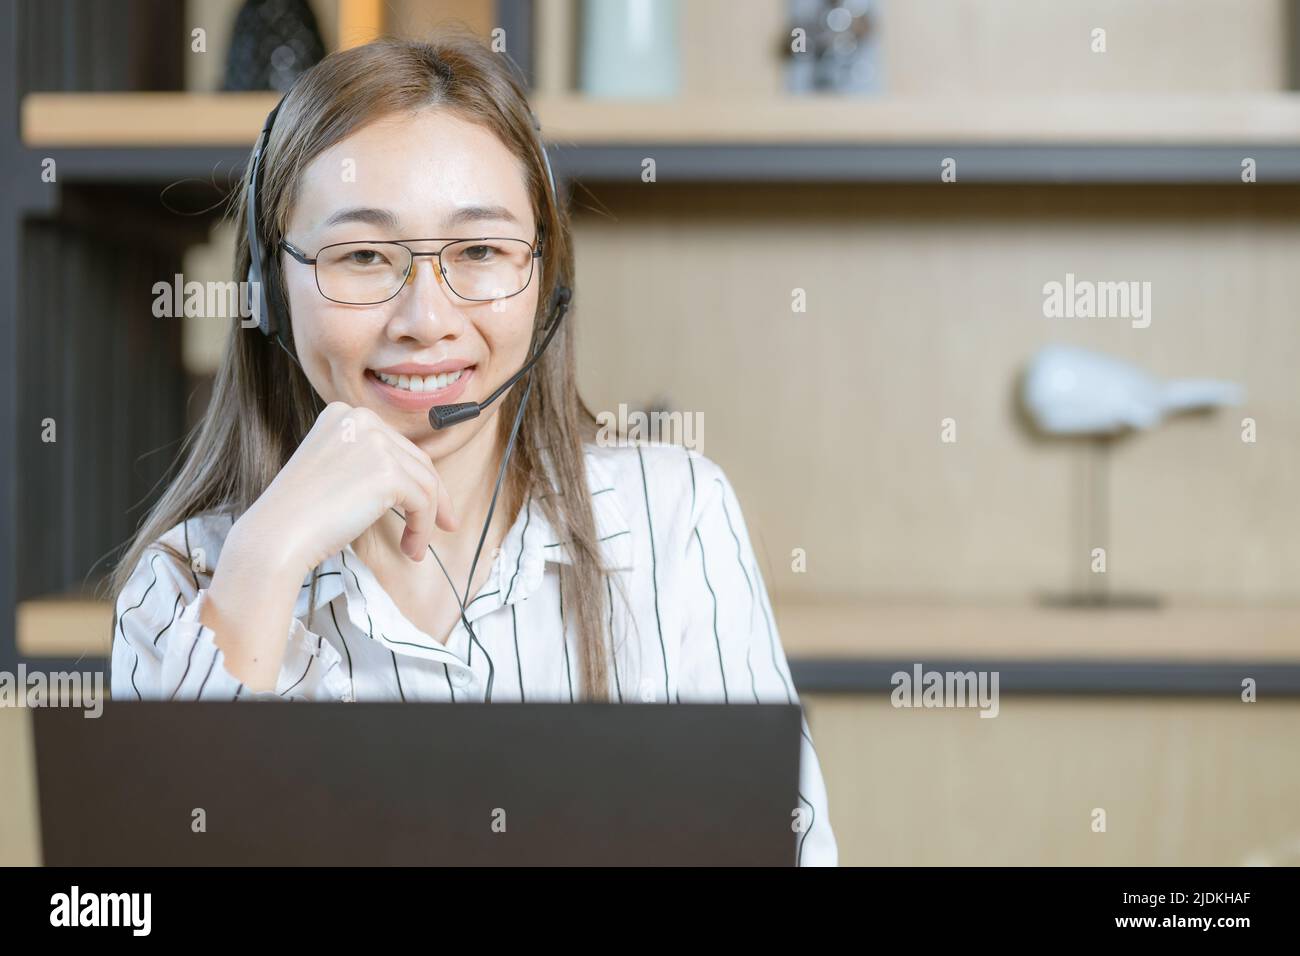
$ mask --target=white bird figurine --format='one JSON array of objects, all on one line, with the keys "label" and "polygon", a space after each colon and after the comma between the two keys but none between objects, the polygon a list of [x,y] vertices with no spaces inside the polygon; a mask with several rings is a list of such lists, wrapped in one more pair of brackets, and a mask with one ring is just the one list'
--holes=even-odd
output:
[{"label": "white bird figurine", "polygon": [[1236,383],[1207,379],[1179,379],[1162,382],[1132,364],[1102,354],[1075,347],[1054,345],[1041,349],[1030,362],[1023,383],[1023,402],[1042,431],[1054,435],[1113,434],[1128,428],[1147,429],[1156,425],[1166,416],[1183,410],[1243,404],[1245,389]]}]

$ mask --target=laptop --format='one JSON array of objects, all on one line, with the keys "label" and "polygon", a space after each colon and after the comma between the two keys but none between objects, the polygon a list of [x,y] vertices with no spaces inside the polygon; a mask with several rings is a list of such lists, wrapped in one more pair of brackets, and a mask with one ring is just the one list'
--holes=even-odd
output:
[{"label": "laptop", "polygon": [[286,865],[794,865],[800,726],[798,705],[656,704],[108,702],[99,719],[87,719],[80,708],[48,708],[32,710],[44,863],[59,866]]}]

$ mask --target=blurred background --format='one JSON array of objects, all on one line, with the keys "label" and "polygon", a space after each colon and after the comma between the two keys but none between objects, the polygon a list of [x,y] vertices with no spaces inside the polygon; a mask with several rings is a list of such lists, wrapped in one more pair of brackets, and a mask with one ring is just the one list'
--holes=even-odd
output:
[{"label": "blurred background", "polygon": [[[154,317],[155,282],[232,280],[233,232],[221,214],[277,92],[326,52],[390,33],[419,38],[454,20],[508,53],[524,72],[574,218],[581,387],[593,410],[668,409],[703,417],[702,452],[726,468],[743,505],[829,786],[831,816],[844,864],[1296,864],[1300,858],[1300,342],[1294,298],[1300,251],[1300,7],[1291,0],[749,0],[310,0],[19,0],[5,4],[0,106],[9,189],[0,200],[0,358],[6,390],[0,438],[5,549],[0,554],[0,669],[103,666],[112,612],[99,587],[113,550],[130,537],[205,402],[229,320]],[[1020,394],[1036,355],[1059,343],[1130,364],[1130,394],[1105,375],[1084,398],[1154,407],[1154,427],[1048,434]],[[27,712],[0,709],[0,864],[39,860]],[[892,674],[924,669],[997,671],[1003,696],[996,720],[968,709],[892,707]],[[1045,287],[1073,281],[1137,283],[1147,290],[1144,317],[1049,315]],[[1160,383],[1188,377],[1235,382],[1245,399],[1230,407],[1166,415]]]}]

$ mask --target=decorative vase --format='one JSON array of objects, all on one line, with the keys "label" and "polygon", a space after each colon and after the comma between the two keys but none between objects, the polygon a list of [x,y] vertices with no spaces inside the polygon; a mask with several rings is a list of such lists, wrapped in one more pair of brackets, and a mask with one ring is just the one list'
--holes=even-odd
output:
[{"label": "decorative vase", "polygon": [[324,57],[325,52],[314,14],[306,0],[246,0],[237,16],[232,33],[223,89],[229,91],[287,91],[299,75]]},{"label": "decorative vase", "polygon": [[581,90],[586,96],[607,98],[668,97],[676,95],[679,89],[678,50],[678,12],[676,0],[585,0],[582,7]]}]

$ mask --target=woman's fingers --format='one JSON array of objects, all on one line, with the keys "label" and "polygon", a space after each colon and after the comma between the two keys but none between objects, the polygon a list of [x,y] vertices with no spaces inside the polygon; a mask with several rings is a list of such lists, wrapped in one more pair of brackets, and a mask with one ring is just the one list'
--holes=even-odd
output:
[{"label": "woman's fingers", "polygon": [[394,430],[385,426],[386,432],[393,440],[396,447],[408,457],[416,466],[429,475],[436,486],[436,525],[445,531],[453,532],[459,529],[459,518],[454,505],[441,479],[427,454],[407,438]]},{"label": "woman's fingers", "polygon": [[436,494],[432,486],[413,473],[414,469],[404,463],[399,465],[400,478],[396,504],[402,513],[406,526],[402,535],[400,545],[402,552],[415,561],[422,560],[430,542],[435,524]]},{"label": "woman's fingers", "polygon": [[[321,412],[313,428],[315,441],[309,441],[326,463],[336,462],[343,472],[338,478],[353,488],[367,485],[383,495],[384,501],[400,508],[406,523],[400,542],[400,549],[414,560],[421,561],[437,528],[451,533],[460,529],[460,522],[451,498],[429,456],[370,409],[334,402]],[[377,479],[382,482],[382,490],[371,483]]]},{"label": "woman's fingers", "polygon": [[436,522],[437,526],[448,532],[458,531],[460,526],[459,518],[455,511],[450,497],[444,485],[440,479],[437,483],[437,499]]},{"label": "woman's fingers", "polygon": [[401,545],[403,552],[415,560],[421,560],[431,540],[435,526],[449,532],[457,530],[459,526],[452,509],[450,497],[436,471],[431,467],[398,452],[393,452],[397,465],[409,483],[404,516],[407,526],[403,534]]}]

